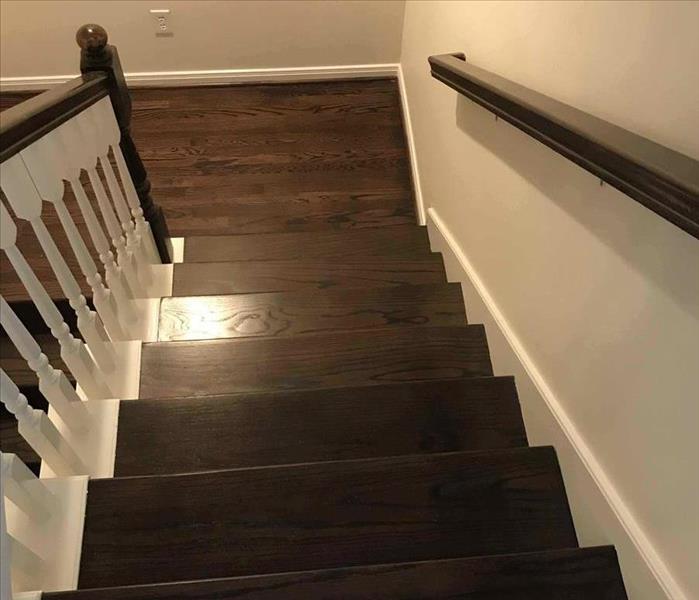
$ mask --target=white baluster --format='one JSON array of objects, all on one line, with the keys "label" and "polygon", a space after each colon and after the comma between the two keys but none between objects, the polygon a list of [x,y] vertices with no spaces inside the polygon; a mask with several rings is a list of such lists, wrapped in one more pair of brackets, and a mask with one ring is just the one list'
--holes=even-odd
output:
[{"label": "white baluster", "polygon": [[111,339],[116,340],[123,340],[128,338],[119,319],[116,299],[110,290],[106,287],[91,255],[63,200],[64,186],[60,162],[55,158],[60,151],[53,132],[21,151],[21,156],[41,197],[46,201],[53,204],[71,247],[77,259],[84,277],[92,289],[94,305]]},{"label": "white baluster", "polygon": [[39,384],[39,389],[49,403],[56,411],[67,426],[77,431],[84,431],[89,425],[90,418],[84,404],[62,371],[53,368],[35,340],[2,296],[0,296],[0,323],[15,347],[31,369],[36,373]]},{"label": "white baluster", "polygon": [[70,445],[44,412],[29,406],[26,398],[2,369],[0,369],[0,400],[11,414],[17,419],[19,433],[57,476],[63,476],[87,474],[88,470]]},{"label": "white baluster", "polygon": [[82,150],[81,145],[82,141],[76,124],[71,119],[56,129],[57,139],[61,145],[63,150],[62,154],[68,165],[66,172],[67,178],[87,226],[90,236],[105,270],[106,278],[108,284],[115,296],[121,311],[129,311],[128,320],[135,318],[131,304],[133,293],[122,270],[117,264],[111,251],[107,238],[79,179],[81,167]]},{"label": "white baluster", "polygon": [[77,316],[78,327],[90,350],[100,367],[105,370],[112,370],[114,366],[114,356],[101,320],[97,314],[90,310],[78,284],[56,245],[48,230],[41,219],[42,207],[43,203],[20,156],[15,155],[0,166],[0,184],[7,199],[17,216],[28,221],[31,225],[66,297]]},{"label": "white baluster", "polygon": [[76,137],[80,143],[78,147],[72,149],[80,154],[80,164],[87,172],[105,224],[113,246],[117,251],[117,263],[121,268],[132,291],[138,290],[140,284],[137,272],[137,266],[132,252],[127,249],[126,242],[121,227],[97,170],[97,146],[94,139],[96,129],[93,125],[87,110],[72,119],[68,126],[73,129]]},{"label": "white baluster", "polygon": [[[152,280],[152,274],[149,266],[151,262],[146,246],[137,230],[109,159],[110,135],[108,125],[103,118],[101,109],[97,102],[78,116],[83,122],[83,134],[91,136],[92,143],[106,180],[112,200],[117,212],[121,226],[127,240],[127,248],[132,254],[139,279],[142,285],[147,288]],[[104,98],[101,102],[107,102],[111,108],[109,98]]]},{"label": "white baluster", "polygon": [[16,245],[16,227],[4,205],[0,202],[0,245],[42,317],[54,337],[60,344],[62,359],[88,396],[93,399],[113,397],[93,359],[82,340],[74,338],[56,306]]},{"label": "white baluster", "polygon": [[138,196],[119,144],[122,136],[109,98],[105,98],[94,105],[96,111],[100,112],[101,118],[105,126],[104,132],[108,135],[109,142],[112,148],[128,203],[136,222],[136,229],[146,247],[151,262],[157,264],[161,262],[149,223],[145,220]]}]

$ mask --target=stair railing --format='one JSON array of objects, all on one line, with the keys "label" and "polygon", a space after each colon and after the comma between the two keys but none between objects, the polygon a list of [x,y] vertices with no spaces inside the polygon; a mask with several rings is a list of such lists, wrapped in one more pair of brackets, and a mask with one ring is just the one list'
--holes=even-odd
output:
[{"label": "stair railing", "polygon": [[[161,209],[152,200],[148,177],[130,134],[131,103],[116,49],[107,44],[107,34],[100,26],[88,25],[78,30],[82,76],[4,111],[0,118],[0,248],[44,324],[60,347],[60,361],[48,358],[34,333],[36,324],[10,304],[16,296],[0,295],[0,326],[28,366],[48,404],[48,412],[32,407],[21,387],[0,368],[0,401],[17,422],[18,431],[41,460],[39,480],[13,455],[2,455],[2,600],[11,593],[8,582],[10,560],[17,591],[70,589],[71,584],[56,566],[62,551],[48,555],[35,541],[62,538],[64,529],[74,537],[71,551],[79,551],[82,528],[74,525],[82,519],[87,476],[112,476],[119,400],[138,396],[141,342],[152,339],[160,298],[172,290],[172,245]],[[75,317],[75,325],[55,298],[56,289],[42,278],[44,258],[25,252],[24,235],[34,237]],[[41,514],[50,513],[48,530],[41,528]],[[74,259],[57,242],[64,235]],[[50,502],[57,499],[58,513]],[[17,517],[16,506],[26,516]]]}]

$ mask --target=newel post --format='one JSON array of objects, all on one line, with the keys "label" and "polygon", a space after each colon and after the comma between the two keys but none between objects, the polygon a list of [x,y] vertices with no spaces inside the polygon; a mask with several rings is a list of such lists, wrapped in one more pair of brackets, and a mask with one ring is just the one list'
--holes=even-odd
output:
[{"label": "newel post", "polygon": [[149,223],[162,263],[172,263],[172,252],[167,224],[161,207],[155,204],[151,196],[151,185],[145,168],[130,134],[131,110],[131,100],[116,47],[108,44],[107,32],[100,25],[88,24],[81,26],[76,35],[76,40],[81,49],[80,69],[83,74],[93,71],[103,71],[109,76],[110,96],[121,134],[120,145],[127,167],[131,175],[145,218]]}]

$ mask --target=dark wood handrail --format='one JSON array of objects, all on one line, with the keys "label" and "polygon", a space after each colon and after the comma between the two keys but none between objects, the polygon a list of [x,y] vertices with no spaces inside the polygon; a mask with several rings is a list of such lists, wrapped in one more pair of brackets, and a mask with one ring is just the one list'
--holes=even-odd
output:
[{"label": "dark wood handrail", "polygon": [[699,161],[603,120],[494,74],[467,63],[462,53],[429,56],[432,76],[520,129],[639,202],[695,237],[699,239]]},{"label": "dark wood handrail", "polygon": [[26,100],[0,113],[0,163],[5,161],[102,98],[109,94],[108,78],[105,73],[94,72],[80,76]]}]

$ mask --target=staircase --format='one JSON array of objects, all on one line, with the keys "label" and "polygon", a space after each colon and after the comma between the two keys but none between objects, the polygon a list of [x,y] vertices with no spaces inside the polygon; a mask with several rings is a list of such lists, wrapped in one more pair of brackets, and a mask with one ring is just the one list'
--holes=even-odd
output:
[{"label": "staircase", "polygon": [[[528,445],[513,378],[494,375],[483,325],[468,323],[459,285],[447,282],[441,256],[431,252],[426,230],[415,223],[396,83],[388,80],[228,88],[134,91],[133,129],[138,133],[143,157],[173,235],[184,237],[184,258],[172,269],[172,294],[160,300],[156,339],[142,343],[139,397],[120,401],[113,477],[89,479],[77,590],[43,593],[45,599],[79,600],[188,598],[303,599],[620,599],[626,596],[613,547],[579,548],[554,448]],[[56,341],[37,319],[22,287],[14,280],[2,283],[2,291],[52,363],[74,384]],[[6,337],[2,337],[2,367],[35,409],[48,410],[34,375]],[[15,419],[6,411],[2,419],[2,452],[13,452],[38,473],[41,460],[17,432]],[[74,333],[80,334],[59,286],[47,285]],[[32,266],[46,263],[22,230],[18,239]]]}]

